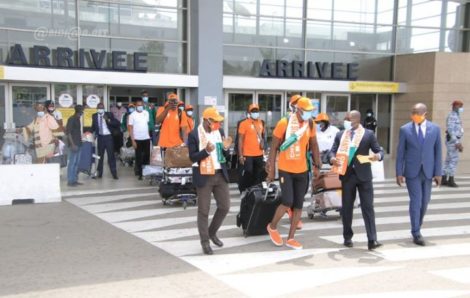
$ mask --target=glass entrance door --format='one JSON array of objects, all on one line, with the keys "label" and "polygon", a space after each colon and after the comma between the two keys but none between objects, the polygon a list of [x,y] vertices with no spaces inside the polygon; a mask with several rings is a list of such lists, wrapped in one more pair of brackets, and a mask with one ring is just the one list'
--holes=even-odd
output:
[{"label": "glass entrance door", "polygon": [[11,90],[13,109],[13,121],[17,127],[22,127],[32,122],[36,115],[35,106],[37,104],[45,101],[50,98],[50,89],[49,85],[21,85],[11,85]]},{"label": "glass entrance door", "polygon": [[343,121],[346,114],[350,109],[350,94],[322,94],[322,107],[326,107],[325,111],[329,117],[331,124],[339,128],[343,128]]},{"label": "glass entrance door", "polygon": [[257,102],[260,108],[260,117],[265,123],[266,132],[268,144],[270,144],[272,137],[272,133],[277,123],[282,117],[282,101],[283,93],[257,93]]},{"label": "glass entrance door", "polygon": [[226,121],[226,125],[228,125],[228,131],[226,126],[225,128],[229,135],[233,138],[235,137],[237,131],[237,125],[239,121],[246,118],[246,113],[249,105],[254,102],[254,93],[250,92],[239,92],[235,91],[226,93],[226,98],[229,109],[228,116],[228,121]]}]

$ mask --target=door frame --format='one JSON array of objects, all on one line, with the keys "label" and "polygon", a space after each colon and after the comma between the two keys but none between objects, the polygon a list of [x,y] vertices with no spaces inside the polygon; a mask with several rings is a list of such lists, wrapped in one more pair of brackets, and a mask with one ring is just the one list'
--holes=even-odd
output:
[{"label": "door frame", "polygon": [[[6,94],[7,95],[5,105],[6,103],[6,122],[12,123],[14,122],[13,115],[13,87],[19,86],[20,87],[45,87],[46,89],[46,97],[47,99],[51,99],[51,84],[49,83],[27,83],[19,82],[21,83],[13,82],[7,83]],[[15,125],[16,127],[16,122]]]},{"label": "door frame", "polygon": [[[241,94],[251,94],[253,99],[252,103],[255,103],[257,100],[256,92],[251,90],[245,90],[229,89],[225,89],[224,92],[224,104],[227,109],[225,116],[226,117],[230,117],[229,102],[229,95],[230,93]],[[224,126],[223,128],[227,135],[229,130],[228,124],[229,126],[229,121],[224,121]]]}]

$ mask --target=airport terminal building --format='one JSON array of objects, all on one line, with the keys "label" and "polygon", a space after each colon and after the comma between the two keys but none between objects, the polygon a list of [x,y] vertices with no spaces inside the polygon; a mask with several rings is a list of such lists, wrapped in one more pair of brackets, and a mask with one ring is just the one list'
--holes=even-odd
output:
[{"label": "airport terminal building", "polygon": [[52,98],[66,115],[74,104],[84,104],[92,111],[99,100],[109,107],[117,102],[129,103],[139,97],[143,89],[148,90],[151,102],[158,106],[162,104],[168,92],[178,92],[179,98],[199,109],[215,104],[226,116],[225,128],[233,137],[237,121],[241,119],[250,103],[258,103],[269,132],[286,111],[288,98],[293,94],[300,93],[315,100],[319,111],[328,113],[334,124],[339,124],[348,110],[357,109],[364,113],[372,108],[378,120],[377,136],[381,145],[393,156],[396,147],[398,128],[408,120],[412,104],[421,100],[428,105],[430,118],[445,128],[445,119],[453,100],[458,99],[470,104],[470,16],[470,4],[462,0],[198,0],[0,0],[0,134],[5,128],[23,126],[31,122],[34,114],[32,107],[36,102]]}]

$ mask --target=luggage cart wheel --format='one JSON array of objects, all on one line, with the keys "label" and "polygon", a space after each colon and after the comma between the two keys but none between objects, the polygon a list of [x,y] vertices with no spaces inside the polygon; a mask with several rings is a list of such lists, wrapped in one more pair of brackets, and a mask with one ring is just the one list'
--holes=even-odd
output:
[{"label": "luggage cart wheel", "polygon": [[308,218],[310,219],[314,219],[314,214],[312,213],[310,214],[308,214]]}]

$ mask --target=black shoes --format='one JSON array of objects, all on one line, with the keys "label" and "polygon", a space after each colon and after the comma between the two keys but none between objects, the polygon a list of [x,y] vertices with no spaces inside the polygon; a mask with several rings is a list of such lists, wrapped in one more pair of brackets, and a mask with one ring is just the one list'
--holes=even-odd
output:
[{"label": "black shoes", "polygon": [[373,250],[382,246],[382,244],[374,240],[375,241],[368,241],[368,250]]},{"label": "black shoes", "polygon": [[139,175],[138,180],[142,180],[143,179],[141,175],[140,177]]},{"label": "black shoes", "polygon": [[202,244],[201,242],[202,249],[204,254],[208,255],[212,255],[213,253],[213,251],[211,247],[210,248],[210,243],[208,242],[203,242]]},{"label": "black shoes", "polygon": [[454,176],[449,176],[449,178],[446,185],[449,187],[457,188],[459,186],[455,183]]},{"label": "black shoes", "polygon": [[417,236],[419,237],[413,237],[413,243],[420,246],[425,246],[426,244],[424,238],[421,236]]},{"label": "black shoes", "polygon": [[114,180],[118,180],[119,179],[117,175],[115,175],[117,174],[113,175],[113,178]]},{"label": "black shoes", "polygon": [[218,237],[214,235],[215,236],[210,237],[211,241],[217,246],[219,247],[223,247],[224,244],[223,243]]},{"label": "black shoes", "polygon": [[343,246],[344,245],[346,247],[351,248],[353,247],[353,243],[351,239],[347,239],[349,240],[344,240]]},{"label": "black shoes", "polygon": [[448,185],[448,182],[447,175],[444,175],[442,176],[441,185]]}]

